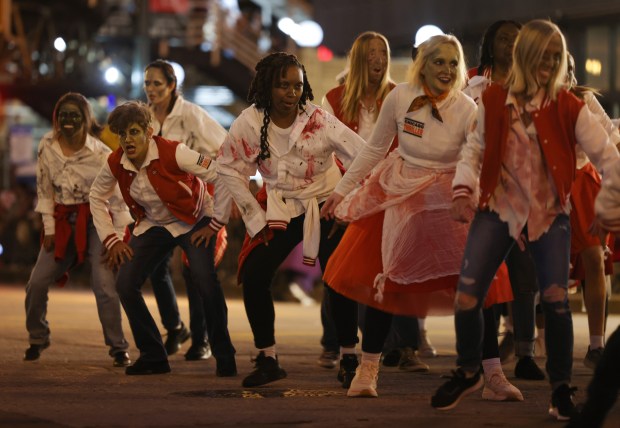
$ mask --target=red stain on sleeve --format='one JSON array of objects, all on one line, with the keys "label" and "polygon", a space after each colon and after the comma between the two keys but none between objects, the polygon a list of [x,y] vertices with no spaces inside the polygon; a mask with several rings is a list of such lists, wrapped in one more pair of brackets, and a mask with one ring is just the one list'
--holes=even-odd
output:
[{"label": "red stain on sleeve", "polygon": [[315,133],[323,127],[323,124],[320,118],[322,115],[318,109],[312,115],[305,126],[303,131],[304,139],[308,139]]}]

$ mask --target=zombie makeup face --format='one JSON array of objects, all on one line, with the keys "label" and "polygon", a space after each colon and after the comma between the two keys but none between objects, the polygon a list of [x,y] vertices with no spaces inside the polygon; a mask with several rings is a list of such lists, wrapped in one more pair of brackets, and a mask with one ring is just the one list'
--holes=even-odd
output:
[{"label": "zombie makeup face", "polygon": [[58,124],[59,124],[61,133],[68,138],[72,138],[82,130],[84,122],[84,117],[79,107],[73,103],[65,103],[60,108],[58,112]]}]

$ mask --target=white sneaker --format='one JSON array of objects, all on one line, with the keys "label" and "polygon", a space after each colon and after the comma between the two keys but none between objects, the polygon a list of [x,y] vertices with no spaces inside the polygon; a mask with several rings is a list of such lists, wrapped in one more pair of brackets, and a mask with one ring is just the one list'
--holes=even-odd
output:
[{"label": "white sneaker", "polygon": [[419,355],[425,358],[437,357],[437,351],[433,346],[428,338],[427,330],[420,330],[420,340],[418,352]]},{"label": "white sneaker", "polygon": [[366,361],[362,360],[361,364],[357,367],[355,375],[347,392],[347,397],[378,397],[377,390],[376,392],[378,376],[379,364],[378,362]]},{"label": "white sneaker", "polygon": [[523,401],[523,396],[519,389],[510,383],[506,378],[503,371],[495,371],[488,376],[485,373],[485,385],[482,394],[482,398],[486,400],[499,401]]}]

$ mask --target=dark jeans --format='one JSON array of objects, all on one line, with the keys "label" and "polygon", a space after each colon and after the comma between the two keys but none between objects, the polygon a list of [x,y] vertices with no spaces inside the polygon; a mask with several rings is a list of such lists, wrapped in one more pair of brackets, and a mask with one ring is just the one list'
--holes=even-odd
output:
[{"label": "dark jeans", "polygon": [[529,244],[526,243],[526,247],[523,251],[515,244],[508,254],[505,261],[507,266],[514,299],[512,303],[513,327],[515,342],[515,352],[517,357],[534,356],[535,327],[535,300],[538,289],[538,284],[536,276],[536,268],[535,263],[529,251]]},{"label": "dark jeans", "polygon": [[[489,211],[476,212],[469,231],[458,285],[457,306],[455,317],[458,356],[457,365],[470,372],[477,371],[480,365],[482,342],[482,318],[481,307],[497,269],[515,244],[514,239],[509,236],[507,224],[501,220],[497,214]],[[558,215],[547,232],[537,240],[529,243],[531,254],[536,266],[541,293],[541,301],[546,319],[546,344],[548,356],[546,368],[553,388],[563,383],[569,383],[571,378],[573,341],[573,328],[567,293],[570,243],[570,223],[567,215]],[[468,297],[474,297],[475,301],[471,305],[467,305]],[[527,237],[527,226],[523,232]]]},{"label": "dark jeans", "polygon": [[[175,290],[171,278],[169,263],[173,253],[172,249],[151,274],[150,278],[154,294],[160,314],[162,323],[165,329],[169,331],[177,328],[181,323],[181,319],[177,303]],[[193,344],[202,344],[207,342],[206,322],[203,307],[203,303],[198,288],[191,284],[191,274],[189,268],[183,264],[182,274],[185,281],[186,290],[189,306],[190,321],[189,326],[191,331]]]},{"label": "dark jeans", "polygon": [[[271,293],[271,284],[276,271],[279,266],[294,248],[303,238],[303,228],[304,214],[292,219],[285,231],[275,230],[273,239],[269,241],[267,245],[262,244],[256,247],[248,256],[242,268],[241,277],[243,285],[243,295],[246,312],[254,337],[255,346],[259,349],[271,346],[276,343],[274,330],[275,314],[273,301]],[[343,233],[342,229],[338,230],[334,236],[329,239],[327,237],[332,227],[333,222],[321,219],[321,236],[318,259],[322,267],[326,266],[329,256],[333,253],[341,238]],[[353,340],[352,344],[357,343],[357,304],[326,287],[331,308],[334,311],[350,314],[353,326]],[[344,332],[338,330],[339,339]]]},{"label": "dark jeans", "polygon": [[210,218],[204,217],[188,232],[175,238],[163,227],[153,227],[137,237],[133,235],[129,243],[134,252],[134,258],[120,266],[116,287],[129,321],[136,344],[140,351],[140,358],[146,361],[161,361],[167,359],[161,336],[142,296],[141,289],[144,282],[154,269],[173,248],[178,245],[185,251],[190,263],[192,284],[197,289],[202,299],[210,345],[216,358],[234,356],[235,350],[230,339],[227,324],[227,306],[214,267],[214,255],[215,237],[212,238],[208,246],[195,247],[189,242],[193,232],[209,224]]},{"label": "dark jeans", "polygon": [[175,292],[171,276],[169,265],[170,260],[173,254],[173,250],[170,250],[156,267],[149,277],[152,285],[154,295],[160,314],[162,324],[166,330],[170,331],[178,328],[181,323],[181,319],[178,306]]}]

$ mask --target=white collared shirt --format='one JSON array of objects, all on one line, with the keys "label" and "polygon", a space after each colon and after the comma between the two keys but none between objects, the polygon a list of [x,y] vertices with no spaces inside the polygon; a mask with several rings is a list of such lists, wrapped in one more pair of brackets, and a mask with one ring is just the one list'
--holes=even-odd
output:
[{"label": "white collared shirt", "polygon": [[[156,142],[151,138],[146,157],[139,171],[124,153],[121,158],[122,167],[136,175],[130,187],[130,195],[145,211],[146,217],[140,221],[133,231],[133,235],[138,236],[145,232],[152,227],[165,227],[174,238],[189,231],[195,226],[184,222],[175,217],[160,199],[148,178],[147,167],[152,161],[159,158],[159,153]],[[117,181],[106,162],[92,186],[90,195],[91,201],[91,209],[99,237],[103,241],[115,231],[110,229],[110,224],[102,213],[101,201],[105,198],[112,186],[116,185]],[[206,182],[213,182],[216,176],[214,161],[210,163],[208,168],[199,165],[197,161],[201,154],[180,143],[175,150],[175,158],[180,169],[194,175]],[[213,199],[207,195],[202,206],[202,216],[213,217]]]},{"label": "white collared shirt", "polygon": [[[101,168],[106,162],[107,158],[111,151],[107,146],[95,137],[88,135],[84,146],[77,152],[69,156],[64,155],[58,141],[54,139],[53,132],[49,132],[42,137],[38,148],[37,171],[37,191],[38,199],[35,211],[42,214],[45,235],[55,235],[55,229],[54,208],[55,204],[70,205],[88,203],[91,186]],[[108,206],[114,217],[114,223],[118,228],[122,228],[133,221],[127,207],[124,203],[117,185],[110,197],[113,203]]]},{"label": "white collared shirt", "polygon": [[[315,180],[323,180],[324,196],[317,199],[319,203],[325,200],[336,184],[329,179],[333,175],[325,173],[331,168],[337,168],[333,159],[334,152],[347,168],[364,144],[363,139],[332,115],[312,104],[306,104],[305,109],[298,114],[288,136],[288,145],[284,154],[270,147],[271,155],[266,161],[256,162],[260,151],[260,132],[263,121],[263,110],[252,106],[244,110],[233,123],[217,158],[218,175],[232,194],[241,212],[249,234],[253,236],[267,224],[265,214],[248,188],[248,179],[259,170],[269,191],[286,191],[288,196],[287,203],[293,211],[290,216],[294,217],[304,213],[304,205],[295,201],[294,192],[301,193],[310,186],[316,187]],[[216,205],[221,205],[216,196]],[[224,223],[228,222],[228,217],[224,217]]]},{"label": "white collared shirt", "polygon": [[169,140],[181,142],[190,148],[200,153],[208,155],[214,159],[227,134],[226,130],[203,109],[197,105],[185,100],[182,96],[178,96],[172,110],[167,116],[162,124],[153,116],[153,121],[154,135],[158,135]]},{"label": "white collared shirt", "polygon": [[476,112],[476,106],[472,99],[460,91],[436,104],[444,122],[439,121],[432,116],[430,105],[426,105],[417,111],[406,113],[414,98],[425,94],[421,87],[415,87],[408,83],[400,83],[386,96],[373,132],[368,143],[357,157],[334,191],[341,195],[346,195],[384,158],[392,143],[394,136],[398,135],[399,143],[397,150],[401,157],[409,164],[430,169],[444,169],[454,167],[459,159],[459,153],[474,120]]}]

